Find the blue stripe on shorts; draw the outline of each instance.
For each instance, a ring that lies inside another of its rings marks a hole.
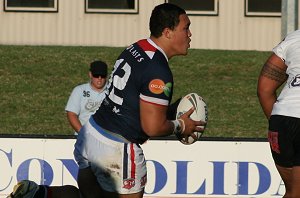
[[[91,116],[89,120],[90,124],[101,134],[107,138],[117,142],[123,143],[127,143],[125,141],[120,138],[117,137],[107,132],[96,123],[92,116]]]

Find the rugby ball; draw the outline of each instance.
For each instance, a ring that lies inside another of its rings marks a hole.
[[[185,113],[193,107],[194,107],[194,111],[190,116],[191,119],[197,121],[206,121],[207,123],[208,117],[208,113],[207,106],[203,98],[196,93],[189,93],[181,99],[179,104],[177,108],[176,116],[177,120],[181,115]],[[191,135],[186,138],[182,137],[181,135],[177,135],[178,140],[182,143],[188,145],[192,144],[201,138],[203,132],[194,132],[195,136],[196,134],[197,139],[194,139]],[[205,125],[200,127],[205,128]]]

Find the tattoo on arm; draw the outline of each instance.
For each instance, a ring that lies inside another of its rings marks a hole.
[[[287,77],[286,72],[285,74],[285,69],[278,67],[280,66],[275,65],[270,62],[266,62],[263,67],[261,72],[261,76],[263,76],[276,81],[279,83],[282,83],[286,81]]]

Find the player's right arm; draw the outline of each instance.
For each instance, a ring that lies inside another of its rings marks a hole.
[[[70,124],[73,129],[78,133],[80,130],[82,126],[80,122],[77,114],[73,112],[69,111],[67,111],[67,117]]]
[[[79,131],[82,126],[79,119],[79,115],[81,106],[80,103],[82,96],[82,90],[80,86],[76,86],[72,91],[72,92],[69,98],[66,106],[65,109],[67,117],[68,120],[72,128],[77,132],[79,132]]]
[[[167,112],[168,106],[161,105],[150,103],[146,101],[140,100],[140,113],[141,125],[143,129],[143,130],[147,135],[151,137],[160,136],[165,136],[170,135],[173,133],[174,129],[174,125],[172,121],[167,119]],[[183,121],[185,126],[183,127],[181,122],[180,124],[184,129],[183,134],[188,135],[189,135],[195,131],[203,131],[203,129],[196,126],[201,126],[205,125],[205,123],[201,121],[195,121],[189,118],[193,111],[193,109],[191,109],[191,110],[187,112],[180,117]]]
[[[282,59],[278,57],[274,52],[268,59],[265,63],[262,69],[258,80],[257,93],[259,100],[260,103],[264,113],[268,120],[270,118],[273,106],[277,99],[276,91],[287,79],[286,71],[287,67]]]

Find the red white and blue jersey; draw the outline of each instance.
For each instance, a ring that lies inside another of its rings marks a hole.
[[[149,138],[144,132],[141,126],[140,119],[140,100],[157,105],[168,106],[172,98],[173,86],[173,76],[168,64],[168,58],[161,48],[158,47],[154,42],[149,39],[144,39],[132,44],[123,51],[116,62],[108,83],[106,96],[102,104],[98,110],[93,116],[95,122],[103,128],[112,132],[119,134],[128,140],[135,143],[143,143]]]

